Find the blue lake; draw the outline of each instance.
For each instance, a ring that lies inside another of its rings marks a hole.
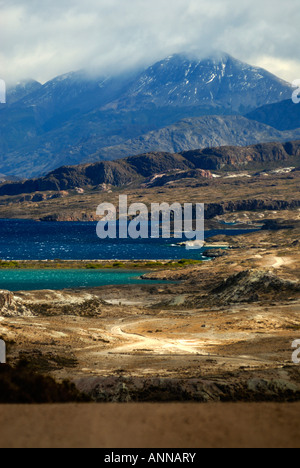
[[[88,288],[109,285],[138,284],[153,284],[153,281],[141,280],[139,276],[146,272],[140,271],[112,270],[86,270],[82,269],[62,270],[50,270],[0,270],[0,289],[15,291],[25,291],[49,289],[54,290],[73,288]]]
[[[98,239],[96,232],[96,223],[61,222],[57,223],[47,222],[37,222],[26,220],[0,220],[0,259],[5,260],[52,260],[56,259],[69,260],[112,260],[116,259],[127,260],[169,259],[169,260],[186,258],[191,259],[202,259],[201,250],[188,250],[173,245],[180,240],[151,239],[143,240]],[[207,238],[217,234],[238,234],[251,231],[231,230],[206,231],[205,236]]]

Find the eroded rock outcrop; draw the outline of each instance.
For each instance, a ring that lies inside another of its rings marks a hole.
[[[187,379],[120,377],[96,377],[78,379],[75,383],[80,392],[87,394],[91,399],[97,402],[160,402],[183,401],[212,402],[246,401],[250,402],[259,401],[298,401],[300,398],[300,386],[289,380],[285,380],[274,378],[263,379],[261,378],[253,379],[246,375],[242,379],[238,379],[230,382],[221,378],[212,380],[208,380],[197,378]]]
[[[273,273],[262,270],[255,269],[253,270],[245,270],[239,273],[233,275],[226,279],[211,292],[215,299],[219,300],[224,304],[246,302],[256,302],[266,296],[272,295],[272,299],[277,297],[278,293],[281,297],[285,294],[300,297],[300,282],[283,279]]]
[[[221,216],[226,213],[244,211],[279,211],[283,210],[294,209],[300,207],[300,199],[290,200],[292,201],[280,200],[249,199],[247,200],[241,200],[219,203],[213,203],[205,205],[205,219],[211,219],[217,216]]]
[[[34,315],[39,316],[56,316],[61,315],[66,316],[97,317],[105,315],[105,311],[110,306],[96,296],[83,291],[83,292],[54,291],[50,290],[42,290],[40,291],[26,291],[16,293],[16,300],[23,304],[27,308],[31,310]]]
[[[32,316],[31,311],[27,309],[24,305],[21,300],[15,298],[14,294],[12,292],[4,290],[0,290],[0,316],[8,317],[21,316]]]

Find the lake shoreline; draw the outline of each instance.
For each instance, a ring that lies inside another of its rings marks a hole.
[[[80,269],[91,270],[101,270],[105,269],[135,271],[140,269],[153,270],[151,269],[182,268],[192,265],[200,265],[203,261],[207,261],[210,259],[202,260],[185,259],[184,257],[180,260],[165,259],[159,260],[120,260],[56,260],[22,260],[0,261],[0,270],[17,270],[22,269],[35,270],[33,269],[42,270]]]
[[[54,291],[49,289],[11,293],[3,291],[2,302],[0,336],[7,344],[8,364],[15,368],[21,363],[25,363],[28,369],[53,378],[58,382],[66,380],[76,383],[78,390],[85,393],[97,403],[115,401],[177,401],[189,399],[193,401],[300,401],[299,368],[292,360],[292,344],[299,333],[300,288],[299,281],[299,237],[300,221],[294,221],[294,229],[266,230],[238,236],[219,236],[213,239],[214,244],[223,245],[227,242],[230,247],[212,262],[204,262],[171,269],[168,263],[146,260],[149,266],[147,281],[137,280],[137,284],[117,284],[100,287],[71,288],[60,279],[69,275],[69,271],[53,271],[52,276],[68,289]],[[90,271],[81,269],[82,276],[111,274],[115,283],[117,275],[126,275],[125,269]],[[113,267],[114,261],[79,262],[82,267],[107,264]],[[35,266],[52,266],[56,263],[40,261]],[[44,272],[38,269],[34,274],[41,282]],[[146,270],[136,261],[136,274]],[[57,267],[71,265],[69,261],[57,263]],[[15,275],[26,273],[16,270]],[[128,267],[133,261],[123,263]],[[23,265],[32,266],[27,260]]]

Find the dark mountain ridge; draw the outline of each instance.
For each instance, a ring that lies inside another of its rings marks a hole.
[[[290,97],[290,99],[286,100],[276,103],[265,105],[251,112],[246,115],[247,118],[270,126],[281,131],[288,130],[292,130],[300,128],[300,104],[295,104]]]
[[[96,187],[102,184],[109,184],[116,187],[121,187],[133,183],[140,184],[158,175],[168,174],[196,170],[212,171],[229,170],[234,171],[259,167],[263,169],[272,168],[277,164],[285,165],[300,164],[300,140],[286,143],[270,143],[241,147],[229,147],[209,148],[185,152],[177,154],[163,153],[150,153],[115,161],[110,161],[74,166],[64,166],[51,172],[47,176],[37,179],[32,179],[19,183],[8,183],[0,185],[0,196],[7,195],[16,195],[41,191],[54,191],[71,190],[77,188]],[[201,173],[205,177],[209,177],[209,173]]]
[[[237,115],[223,116],[216,115],[214,116],[207,116],[190,118],[182,120],[174,124],[155,131],[150,132],[120,144],[99,149],[96,153],[90,155],[84,162],[92,162],[115,159],[124,158],[130,155],[136,155],[151,152],[168,152],[175,153],[202,148],[225,146],[246,146],[260,143],[275,142],[282,142],[296,140],[300,138],[300,128],[290,131],[280,131],[258,122]]]

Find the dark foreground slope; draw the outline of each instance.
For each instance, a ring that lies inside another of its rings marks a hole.
[[[87,402],[89,398],[80,393],[72,383],[65,381],[59,384],[51,377],[36,373],[27,367],[27,362],[23,359],[15,368],[8,365],[0,364],[0,404],[13,404],[54,403]]]

